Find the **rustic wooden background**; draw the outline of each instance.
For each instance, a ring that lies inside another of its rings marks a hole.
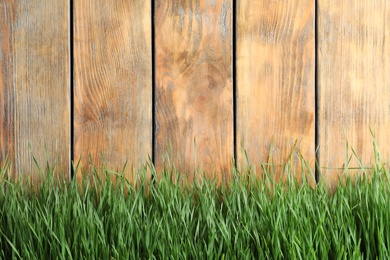
[[[197,167],[221,182],[230,179],[234,157],[240,170],[252,165],[252,172],[260,173],[264,161],[278,166],[290,159],[300,172],[299,157],[303,156],[312,168],[317,157],[324,178],[332,186],[337,180],[347,159],[346,141],[367,166],[374,162],[370,127],[375,134],[384,159],[388,159],[390,136],[387,131],[390,125],[390,3],[385,0],[370,1],[352,0],[333,1],[323,0],[184,0],[131,0],[0,0],[0,165],[8,158],[16,174],[38,176],[35,162],[44,167],[48,161],[69,178],[72,157],[76,162],[81,158],[82,167],[89,168],[89,154],[96,165],[100,165],[103,157],[109,169],[120,170],[127,160],[126,176],[131,180],[133,172],[151,158],[159,173],[165,167],[173,167],[192,176]],[[361,165],[354,157],[347,166],[352,168]]]

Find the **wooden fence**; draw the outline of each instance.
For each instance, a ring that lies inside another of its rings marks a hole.
[[[272,156],[272,163],[279,164],[291,157],[296,160],[301,153],[312,167],[317,156],[324,178],[332,185],[336,180],[346,160],[346,140],[365,165],[373,162],[371,128],[380,147],[385,149],[382,155],[387,160],[390,141],[390,1],[348,0],[337,1],[315,0],[154,0],[0,0],[0,96],[1,108],[0,163],[8,156],[16,173],[34,175],[37,171],[33,158],[42,166],[48,160],[57,167],[57,171],[69,174],[71,159],[81,159],[82,166],[87,166],[89,153],[97,165],[102,155],[109,169],[119,170],[128,159],[127,175],[134,168],[140,167],[151,157],[159,171],[167,161],[166,154],[171,156],[170,163],[183,172],[192,172],[197,165],[211,173],[216,172],[219,181],[230,178],[233,157],[242,169],[248,160],[258,170]],[[348,166],[360,166],[358,160],[353,159]]]

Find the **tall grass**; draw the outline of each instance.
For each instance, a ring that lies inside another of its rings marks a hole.
[[[388,171],[382,163],[371,168],[370,178],[363,177],[354,181],[348,180],[332,194],[328,193],[324,183],[320,183],[314,188],[306,182],[298,183],[291,181],[281,186],[269,180],[251,178],[242,173],[233,172],[233,180],[229,186],[217,186],[211,180],[205,180],[190,187],[177,186],[168,173],[153,182],[145,182],[144,177],[137,189],[116,174],[117,184],[113,185],[110,178],[98,178],[96,172],[92,171],[93,182],[86,178],[81,186],[74,179],[70,182],[59,182],[51,177],[42,182],[34,193],[29,192],[25,185],[6,177],[7,168],[0,169],[0,259],[141,259],[228,258],[267,258],[310,259],[389,258],[390,232],[390,200]],[[53,171],[48,168],[46,174],[53,175]],[[107,175],[113,174],[106,170]]]

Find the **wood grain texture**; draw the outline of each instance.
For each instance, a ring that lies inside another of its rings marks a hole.
[[[75,61],[74,86],[75,90],[74,115],[74,146],[75,162],[81,158],[82,168],[89,169],[88,159],[90,155],[96,167],[100,167],[103,159],[106,165],[110,170],[121,171],[127,161],[127,166],[125,174],[129,179],[133,178],[134,171],[142,167],[152,153],[152,118],[151,51],[151,6],[150,1],[138,0],[75,0],[74,5],[74,49]]]
[[[32,1],[18,0],[4,1],[0,2],[0,94],[1,108],[0,161],[2,162],[7,155],[12,161],[14,172],[23,176],[39,177],[38,170],[33,159],[33,156],[41,168],[45,168],[47,161],[52,166],[56,166],[57,170],[64,178],[69,178],[69,169],[70,161],[69,154],[70,112],[69,69],[69,6],[67,1],[31,0]]]
[[[370,131],[370,127],[375,134],[384,159],[388,160],[390,140],[389,132],[390,126],[390,4],[387,0],[369,1],[362,1],[352,0],[332,2],[334,1],[319,0],[318,5],[318,76],[319,104],[318,120],[319,126],[320,161],[323,177],[330,186],[335,186],[338,178],[343,171],[334,168],[342,168],[346,160],[346,143],[348,139],[349,146],[353,148],[364,164],[369,165],[373,163],[373,141]],[[354,156],[348,167],[361,167]],[[349,155],[353,154],[350,149]]]
[[[14,98],[15,96],[13,82],[12,44],[12,24],[14,17],[15,10],[14,9],[15,5],[14,1],[5,1],[3,0],[0,5],[0,13],[2,14],[0,17],[0,88],[0,105],[1,109],[0,114],[1,118],[0,147],[0,167],[3,167],[6,159],[13,164],[15,163],[14,158],[15,154],[14,147],[15,149],[14,140],[15,142],[14,133],[14,119],[13,115],[14,111]]]
[[[191,179],[196,167],[206,171],[207,176],[217,177],[217,181],[222,181],[230,177],[231,161],[233,157],[233,127],[232,60],[232,0],[187,0],[183,1],[165,0],[157,0],[155,4],[156,86],[156,162],[158,171],[162,170],[165,163],[169,168],[173,162],[175,166],[181,173],[188,173],[187,177]],[[166,160],[167,151],[171,161]]]
[[[314,43],[314,0],[289,1],[253,0],[240,0],[237,5],[237,147],[237,156],[240,169],[244,170],[249,162],[259,175],[261,171],[261,164],[267,161],[279,166],[287,161],[292,152],[293,165],[299,166],[299,151],[312,167],[314,163],[315,139],[315,97],[314,74],[315,70]],[[277,167],[275,169],[276,179],[280,178]],[[248,158],[244,155],[243,149],[247,152]],[[292,150],[296,141],[296,149]]]

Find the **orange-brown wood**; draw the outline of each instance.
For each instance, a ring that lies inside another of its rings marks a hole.
[[[0,17],[0,58],[1,56],[0,65],[0,115],[1,119],[0,134],[0,167],[4,167],[7,159],[9,163],[14,163],[14,151],[15,147],[14,142],[15,141],[14,134],[14,109],[13,111],[15,92],[14,94],[13,74],[12,51],[12,26],[15,9],[14,11],[15,5],[14,1],[2,1],[0,4],[0,13],[2,14]]]
[[[155,5],[156,85],[156,158],[157,169],[160,173],[165,166],[172,167],[173,163],[178,171],[184,174],[191,180],[197,166],[205,171],[207,177],[216,177],[219,182],[229,178],[232,166],[233,152],[233,125],[232,58],[232,0],[188,0],[184,1],[164,0],[156,0]]]
[[[28,1],[13,0],[9,1],[0,1],[0,109],[0,116],[2,123],[0,127],[0,164],[4,163],[4,159],[8,157],[13,164],[13,172],[22,176],[39,178],[38,169],[33,157],[43,172],[48,162],[51,167],[55,166],[57,175],[68,179],[70,162],[69,151],[70,119],[69,56],[69,1],[32,0]]]
[[[288,161],[291,155],[291,162],[293,167],[299,167],[295,171],[300,172],[299,153],[306,159],[309,165],[314,166],[315,150],[315,90],[314,79],[315,75],[314,36],[314,0],[282,1],[260,0],[242,0],[237,2],[237,116],[237,156],[240,170],[246,170],[248,162],[257,174],[261,174],[261,164],[267,162],[277,165],[281,165]],[[281,167],[274,167],[275,178],[279,180]],[[243,151],[247,152],[247,159]]]
[[[329,185],[334,187],[344,170],[336,169],[345,167],[347,160],[346,141],[352,147],[364,165],[369,166],[374,163],[373,140],[370,129],[376,134],[376,140],[382,153],[383,159],[387,160],[389,154],[390,136],[389,131],[390,125],[390,4],[387,0],[369,1],[360,1],[350,0],[333,2],[335,1],[319,0],[318,5],[318,72],[319,110],[318,114],[320,155],[321,172],[325,180]],[[350,148],[348,152],[352,158],[347,167],[362,167]],[[354,169],[348,172],[353,173]]]
[[[125,176],[129,179],[133,179],[134,170],[140,169],[152,153],[152,133],[151,38],[151,1],[137,0],[75,0],[74,5],[74,53],[75,57],[74,90],[75,97],[74,104],[74,147],[75,163],[81,158],[81,168],[89,170],[89,155],[95,167],[101,167],[103,162],[108,169],[120,172],[127,161]]]

